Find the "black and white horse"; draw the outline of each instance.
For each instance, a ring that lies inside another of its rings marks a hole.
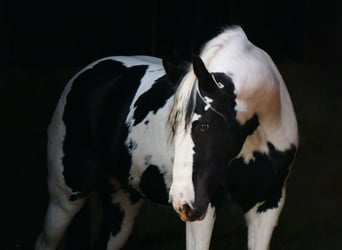
[[[221,198],[228,195],[236,201],[244,212],[248,229],[248,250],[268,250],[272,233],[285,202],[286,183],[298,144],[297,123],[291,100],[283,80],[271,59],[267,54],[249,41],[241,28],[236,27],[225,30],[206,44],[199,56],[195,56],[188,68],[182,69],[153,57],[143,56],[121,56],[104,58],[89,65],[72,78],[62,93],[48,129],[48,184],[50,199],[43,229],[36,243],[36,249],[55,249],[73,217],[80,209],[92,191],[99,190],[103,197],[104,221],[97,248],[118,249],[124,245],[132,229],[135,217],[144,200],[166,204],[170,202],[182,220],[186,222],[186,249],[208,249],[215,220],[215,207]]]

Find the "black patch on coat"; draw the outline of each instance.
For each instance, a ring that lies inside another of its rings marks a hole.
[[[143,65],[127,68],[120,62],[109,60],[105,60],[97,64],[82,73],[74,80],[72,88],[68,95],[63,117],[63,119],[66,129],[66,134],[63,147],[64,153],[63,161],[64,167],[64,175],[66,183],[73,191],[80,192],[74,197],[70,197],[70,199],[76,199],[89,193],[101,180],[106,175],[110,174],[117,177],[117,179],[127,183],[128,172],[131,165],[131,158],[124,143],[128,133],[128,129],[125,122],[129,109],[130,104],[140,84],[140,80],[144,76],[147,66]]]
[[[257,115],[255,113],[252,118],[246,121],[246,122],[243,126],[243,128],[245,132],[246,135],[252,135],[259,125],[259,120]]]
[[[153,202],[155,202],[163,204],[168,204],[168,194],[164,180],[164,176],[160,172],[158,167],[154,165],[149,165],[149,166],[141,176],[141,180],[139,186],[141,190],[144,194],[146,198]]]
[[[161,108],[165,105],[168,99],[173,95],[175,91],[175,87],[170,81],[168,77],[165,75],[155,81],[152,87],[140,96],[137,100],[134,105],[135,109],[134,114],[134,125],[138,124],[143,121],[146,116],[147,116],[149,112],[153,111],[154,114]]]
[[[127,191],[129,195],[129,198],[132,204],[134,204],[140,201],[142,197],[140,193],[131,187],[129,185]]]
[[[253,153],[254,158],[247,165],[242,157],[235,159],[230,163],[227,174],[227,186],[229,192],[242,208],[245,213],[252,208],[259,202],[265,202],[258,207],[258,212],[262,212],[272,208],[277,208],[282,194],[282,190],[285,180],[289,173],[289,170],[295,155],[296,147],[293,145],[287,150],[283,152],[277,150],[272,143],[268,142],[269,154],[258,152]]]

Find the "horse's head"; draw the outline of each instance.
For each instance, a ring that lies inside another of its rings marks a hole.
[[[250,125],[242,125],[236,120],[235,99],[234,87],[231,77],[225,73],[209,72],[200,57],[194,55],[192,70],[184,77],[176,94],[173,110],[170,115],[170,123],[172,127],[175,146],[173,177],[170,193],[170,200],[183,221],[199,220],[204,218],[209,204],[215,202],[214,199],[224,186],[226,173],[230,161],[239,153],[248,134]],[[257,119],[253,122],[257,124]]]

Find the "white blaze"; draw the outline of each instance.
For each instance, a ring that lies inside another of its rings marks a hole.
[[[177,212],[184,204],[188,204],[192,209],[192,204],[195,200],[195,196],[194,187],[193,183],[192,178],[193,169],[194,143],[191,136],[191,125],[186,131],[184,128],[184,123],[179,126],[180,129],[177,132],[174,139],[175,141],[175,156],[173,170],[173,178],[171,187],[170,192],[170,201],[172,201],[173,207]],[[194,114],[191,123],[196,120],[201,116]]]

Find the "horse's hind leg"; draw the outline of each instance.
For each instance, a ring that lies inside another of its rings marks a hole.
[[[135,191],[128,191],[123,189],[119,189],[112,193],[108,196],[103,198],[103,207],[104,211],[103,226],[102,231],[99,238],[96,249],[109,249],[113,250],[120,249],[126,242],[133,228],[134,222],[137,214],[143,204],[143,200],[135,194],[131,193]]]
[[[63,191],[59,192],[52,192],[50,189],[50,199],[48,207],[42,232],[37,239],[35,248],[38,250],[52,250],[56,249],[67,227],[70,223],[75,214],[77,213],[84,204],[86,198],[83,198],[71,201],[69,199],[70,195],[66,192]]]

